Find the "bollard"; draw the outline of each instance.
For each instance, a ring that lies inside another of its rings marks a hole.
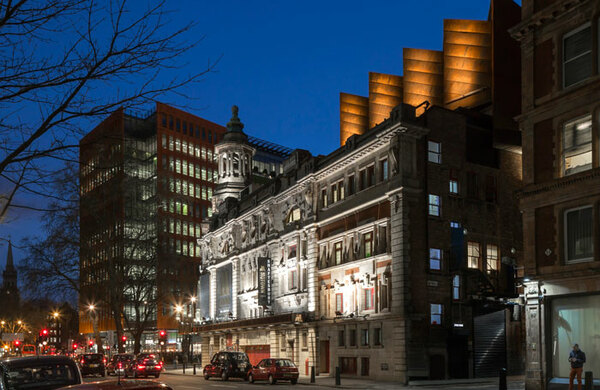
[[[184,361],[183,366],[183,374],[185,374],[186,367],[186,363]]]
[[[499,372],[499,390],[506,390],[507,388],[507,372],[506,368],[501,368]]]
[[[310,383],[315,383],[315,367],[313,366],[311,366],[310,381]]]
[[[193,366],[193,375],[196,375],[196,363],[194,363]]]
[[[585,390],[593,390],[593,372],[591,371],[586,371],[585,374],[584,379],[585,377],[584,386]]]
[[[341,384],[340,371],[340,367],[336,367],[335,378],[335,384],[336,386],[340,386]]]

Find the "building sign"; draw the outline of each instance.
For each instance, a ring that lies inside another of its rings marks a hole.
[[[262,306],[266,306],[271,305],[271,259],[266,257],[258,257],[258,305]]]
[[[199,294],[199,317],[201,318],[210,319],[210,275],[207,271],[207,273],[201,274],[199,278],[199,284],[198,288]]]
[[[216,273],[216,317],[220,319],[229,319],[232,312],[232,266],[231,263],[224,266],[217,268]]]

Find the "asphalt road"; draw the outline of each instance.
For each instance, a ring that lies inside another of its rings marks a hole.
[[[226,382],[221,381],[220,379],[214,378],[207,381],[201,376],[196,376],[166,375],[161,375],[159,379],[147,379],[149,380],[162,382],[167,384],[175,390],[202,389],[224,390],[231,389],[249,389],[258,390],[262,389],[287,388],[291,387],[289,382],[279,382],[273,387],[266,382],[262,383],[258,382],[253,384],[247,382],[240,379],[230,379]],[[111,376],[106,378],[96,377],[85,377],[84,382],[104,381],[109,380],[116,381],[116,377]],[[311,386],[311,389],[324,389],[330,387]],[[299,384],[292,387],[303,388],[308,387]]]

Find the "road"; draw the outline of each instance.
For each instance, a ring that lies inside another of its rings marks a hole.
[[[291,386],[289,382],[280,382],[273,386],[268,385],[266,382],[262,382],[251,384],[239,379],[234,379],[224,382],[219,379],[211,379],[207,381],[201,376],[164,374],[157,380],[152,378],[151,380],[168,384],[172,389],[179,390],[204,389],[221,390],[235,389],[250,390],[283,389],[294,388],[308,390],[330,389],[334,388],[330,384],[325,386],[317,384],[311,385],[303,384],[301,380],[296,386]],[[497,390],[499,385],[488,383],[471,383],[469,384],[454,384],[431,386],[407,386],[401,388],[416,390]],[[399,386],[383,382],[351,381],[349,380],[344,383],[344,379],[342,379],[342,387],[353,389],[385,390],[398,389]],[[520,390],[524,389],[524,385],[522,381],[508,382],[508,390]],[[84,378],[84,382],[101,381],[107,380],[116,381],[116,377],[101,378],[98,377],[94,378]]]

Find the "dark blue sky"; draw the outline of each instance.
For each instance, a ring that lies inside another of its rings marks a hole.
[[[351,0],[339,1],[215,1],[181,0],[167,3],[174,11],[170,16],[173,24],[182,26],[191,21],[198,23],[188,38],[196,39],[204,34],[204,40],[183,59],[181,72],[197,71],[205,67],[207,62],[222,55],[215,71],[186,92],[193,100],[187,100],[178,96],[166,96],[163,101],[183,108],[206,119],[224,125],[230,117],[230,108],[234,103],[240,107],[240,116],[249,134],[293,148],[309,149],[313,154],[326,154],[339,146],[339,91],[368,96],[368,71],[402,74],[402,47],[411,47],[441,50],[444,18],[487,19],[489,0],[355,1]],[[39,229],[38,214],[22,211],[0,226],[0,237],[11,237],[16,241]],[[4,265],[6,246],[0,242],[0,264]],[[16,248],[15,257],[20,258],[23,253]],[[133,3],[147,4],[147,0],[140,0]]]

